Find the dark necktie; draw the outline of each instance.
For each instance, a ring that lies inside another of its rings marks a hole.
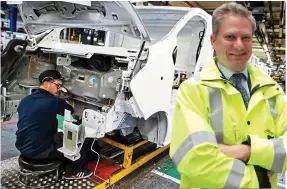
[[[241,73],[237,73],[233,74],[231,78],[230,79],[230,80],[237,89],[240,92],[244,102],[246,109],[248,106],[249,100],[249,96],[247,91],[246,90],[243,85],[243,82],[245,78],[244,78],[245,76]]]

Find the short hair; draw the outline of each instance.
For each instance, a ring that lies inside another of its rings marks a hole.
[[[256,29],[256,21],[251,12],[240,4],[233,2],[230,3],[226,3],[215,9],[212,15],[212,25],[213,35],[216,36],[217,36],[219,28],[220,28],[221,22],[223,19],[224,15],[228,14],[239,15],[247,18],[251,22],[253,35]]]

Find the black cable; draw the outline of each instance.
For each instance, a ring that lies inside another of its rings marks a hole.
[[[203,30],[199,32],[199,40],[200,38],[199,44],[197,49],[196,58],[196,62],[197,62],[200,52],[202,45],[203,38],[205,33],[205,27]]]

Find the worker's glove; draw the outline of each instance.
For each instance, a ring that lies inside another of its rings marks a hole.
[[[13,39],[9,41],[5,48],[2,52],[2,56],[6,54],[9,54],[9,56],[13,55],[15,56],[19,54],[19,52],[20,52],[27,46],[27,42],[26,40],[18,39]],[[18,48],[15,47],[20,47]]]
[[[73,107],[73,104],[71,99],[67,98],[65,100],[67,104],[68,104]]]
[[[73,121],[74,124],[79,125],[82,123],[82,118],[81,120],[80,116],[76,115],[73,115],[73,119],[74,117],[75,121]]]

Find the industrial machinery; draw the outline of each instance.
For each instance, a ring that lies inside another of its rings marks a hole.
[[[62,97],[68,99],[75,109],[75,115],[81,119],[81,125],[73,123],[73,116],[66,110],[63,126],[64,137],[63,148],[59,149],[68,159],[77,160],[81,146],[85,138],[93,138],[117,146],[125,151],[123,168],[131,168],[123,174],[127,174],[142,164],[132,165],[129,154],[136,148],[147,143],[153,143],[161,149],[149,157],[153,157],[168,147],[170,141],[171,125],[171,117],[177,89],[182,81],[193,76],[197,76],[204,65],[212,58],[213,52],[209,38],[211,33],[211,16],[201,9],[196,8],[164,7],[135,7],[129,2],[99,1],[71,3],[58,1],[44,2],[23,1],[18,7],[27,33],[26,43],[18,48],[17,57],[1,64],[8,65],[2,70],[1,91],[1,114],[2,120],[9,120],[17,111],[18,104],[22,98],[31,93],[39,86],[38,77],[41,72],[52,69],[59,70],[65,78],[63,82],[64,91]],[[143,140],[132,147],[120,144],[106,137],[104,137],[115,133],[125,138],[139,133]],[[141,162],[147,162],[147,158]]]
[[[286,64],[284,63],[280,64],[279,64],[273,67],[275,68],[272,71],[271,76],[282,88],[286,93],[285,89],[286,90],[285,86],[286,78]]]

